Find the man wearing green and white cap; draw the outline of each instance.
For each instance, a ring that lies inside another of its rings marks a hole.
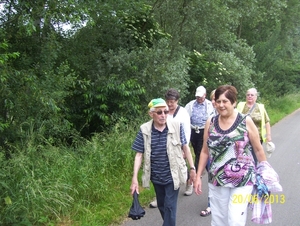
[[[177,203],[180,185],[186,183],[187,175],[187,167],[181,151],[183,150],[190,166],[190,178],[193,182],[195,179],[195,169],[192,156],[188,145],[186,139],[183,127],[179,121],[171,120],[167,120],[169,111],[166,103],[161,97],[150,101],[148,105],[149,109],[149,114],[152,119],[141,126],[139,131],[132,146],[132,150],[136,151],[131,188],[132,195],[136,190],[139,194],[138,172],[144,159],[142,182],[143,187],[149,187],[151,181],[155,189],[157,201],[157,205],[164,222],[163,225],[171,226],[176,225],[176,221]]]

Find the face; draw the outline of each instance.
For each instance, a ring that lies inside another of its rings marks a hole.
[[[216,108],[218,112],[221,116],[229,116],[234,112],[234,108],[236,104],[237,103],[232,104],[228,98],[226,98],[225,94],[221,94],[223,95],[220,95],[219,99],[215,101],[216,107]]]
[[[251,89],[247,91],[246,97],[246,101],[249,103],[255,103],[257,99],[257,94],[253,89],[252,91]]]
[[[196,96],[196,101],[199,103],[203,103],[205,101],[206,95],[205,93],[202,97]]]
[[[212,95],[211,97],[211,101],[214,108],[216,108],[215,95]]]
[[[171,100],[166,100],[166,102],[170,111],[172,111],[176,109],[178,105],[178,100],[170,99]]]
[[[167,108],[165,107],[159,107],[155,108],[155,111],[150,111],[149,113],[154,122],[155,125],[160,126],[164,125],[166,122],[167,117],[169,112]]]

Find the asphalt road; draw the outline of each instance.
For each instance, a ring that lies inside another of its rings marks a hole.
[[[267,225],[276,226],[300,226],[300,143],[300,109],[299,109],[293,113],[274,125],[272,128],[272,142],[276,145],[276,149],[268,161],[278,174],[280,179],[280,183],[283,188],[283,192],[279,193],[274,193],[275,197],[272,206],[273,219],[272,223]],[[207,202],[207,193],[208,189],[207,184],[203,185],[203,194],[198,197],[195,193],[191,196],[184,196],[183,194],[185,190],[183,186],[180,189],[177,214],[177,225],[180,226],[190,225],[197,226],[210,226],[211,216],[205,217],[201,217],[199,214],[201,210],[206,208]],[[145,208],[146,213],[144,217],[139,220],[126,219],[121,226],[161,226],[163,222],[157,208],[153,209]],[[251,210],[248,208],[247,222],[246,226],[253,226],[257,224],[251,222]],[[283,204],[279,203],[280,198],[276,201],[276,194],[279,197],[284,197],[285,201]],[[207,175],[204,175],[203,181],[207,181]]]

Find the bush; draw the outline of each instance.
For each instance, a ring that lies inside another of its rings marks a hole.
[[[129,209],[132,199],[130,192],[130,187],[133,165],[134,153],[131,149],[132,142],[138,130],[139,124],[133,122],[130,126],[123,123],[117,123],[112,129],[111,133],[95,134],[91,140],[79,145],[75,149],[63,146],[58,148],[50,145],[44,146],[30,142],[21,145],[27,149],[14,147],[9,159],[5,158],[4,154],[0,152],[1,171],[0,176],[0,217],[0,225],[53,225],[58,222],[69,222],[63,225],[105,225],[121,220]],[[153,190],[147,191],[141,200],[147,201],[153,198]]]
[[[1,165],[2,172],[1,176],[0,193],[1,200],[6,200],[1,204],[0,211],[0,225],[37,225],[41,222],[54,220],[60,216],[66,214],[67,209],[71,206],[74,200],[70,194],[74,193],[73,189],[64,178],[60,171],[64,166],[63,162],[67,162],[70,156],[66,155],[61,155],[61,150],[47,147],[45,150],[39,150],[34,147],[28,147],[28,150],[20,150],[12,154],[10,160],[5,160],[2,155]]]

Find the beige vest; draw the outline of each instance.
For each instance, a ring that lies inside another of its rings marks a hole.
[[[167,138],[167,151],[170,167],[172,177],[174,185],[174,189],[177,190],[180,186],[182,184],[186,183],[187,177],[187,166],[182,154],[181,144],[180,137],[180,122],[173,120],[167,120],[168,133]],[[151,132],[153,120],[151,120],[145,123],[140,127],[143,134],[145,151],[144,154],[144,163],[142,179],[142,183],[143,187],[150,188],[151,160],[150,162],[151,155]]]

